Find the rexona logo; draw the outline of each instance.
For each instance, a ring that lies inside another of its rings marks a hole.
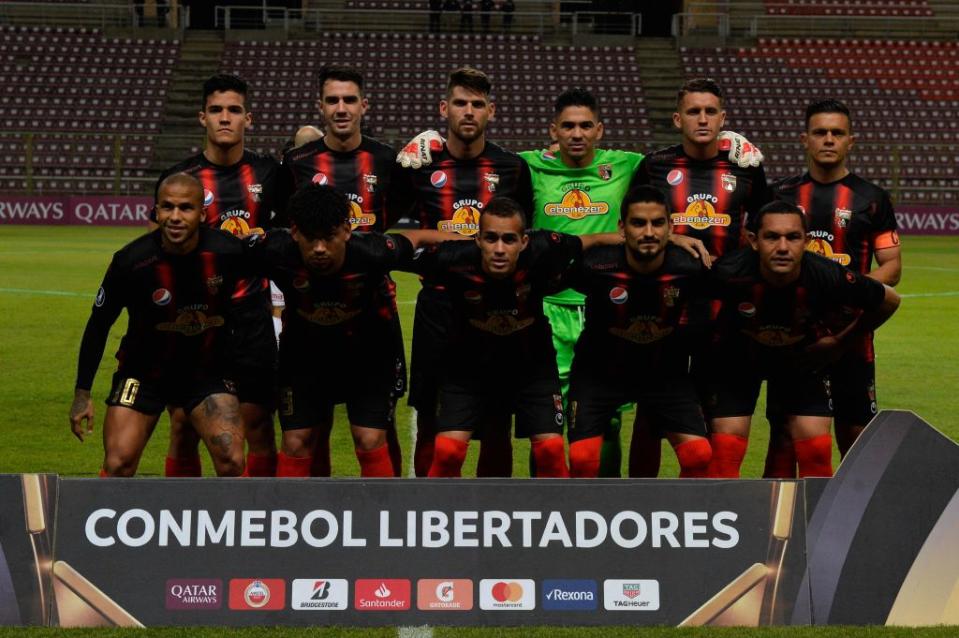
[[[281,579],[230,579],[229,606],[230,610],[249,611],[283,610],[285,604],[285,581]]]
[[[346,579],[320,579],[295,579],[292,584],[291,603],[291,609],[307,611],[314,610],[324,611],[335,610],[344,610],[348,608],[348,584]]]
[[[222,581],[218,579],[171,579],[166,581],[166,610],[201,610],[220,609],[222,602]]]
[[[354,599],[354,608],[361,611],[394,611],[409,610],[411,606],[411,581],[404,579],[360,579],[355,582]]]
[[[480,583],[480,609],[485,610],[504,610],[508,611],[523,610],[535,610],[535,586],[533,580],[525,579],[482,579]]]
[[[585,611],[596,610],[598,605],[598,593],[596,580],[545,580],[542,584],[542,590],[541,597],[543,610],[581,610]]]
[[[471,580],[465,579],[420,579],[417,583],[417,609],[428,611],[464,611],[473,609],[473,584]]]
[[[604,606],[606,610],[647,611],[655,611],[659,609],[659,583],[655,580],[604,580]]]

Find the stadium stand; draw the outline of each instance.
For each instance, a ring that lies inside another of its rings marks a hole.
[[[768,15],[813,15],[836,16],[867,16],[912,17],[933,16],[934,12],[929,6],[926,0],[766,0],[765,4]]]

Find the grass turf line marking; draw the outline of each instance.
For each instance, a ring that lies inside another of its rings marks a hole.
[[[89,293],[82,293],[66,291],[32,289],[13,288],[0,288],[0,293],[25,294],[56,296],[83,297],[89,296]]]
[[[410,406],[409,413],[410,446],[411,456],[408,465],[407,478],[416,478],[415,469],[415,452],[417,433],[417,411],[415,407]]]
[[[433,629],[427,625],[415,626],[399,627],[397,629],[397,634],[398,638],[433,638]]]
[[[959,291],[945,291],[947,292],[931,293],[909,293],[900,295],[901,298],[918,298],[941,297],[952,297],[959,296]]]

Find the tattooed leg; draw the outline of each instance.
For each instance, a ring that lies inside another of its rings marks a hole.
[[[240,476],[244,470],[244,444],[242,420],[240,416],[239,404],[235,396],[230,394],[214,394],[206,397],[191,413],[191,420],[204,441],[210,453],[218,476]]]

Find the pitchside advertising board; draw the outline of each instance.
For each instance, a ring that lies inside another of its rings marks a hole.
[[[959,447],[912,413],[884,411],[872,422],[832,479],[798,481],[482,480],[89,480],[37,475],[0,476],[0,623],[72,626],[214,625],[648,625],[959,624]]]

